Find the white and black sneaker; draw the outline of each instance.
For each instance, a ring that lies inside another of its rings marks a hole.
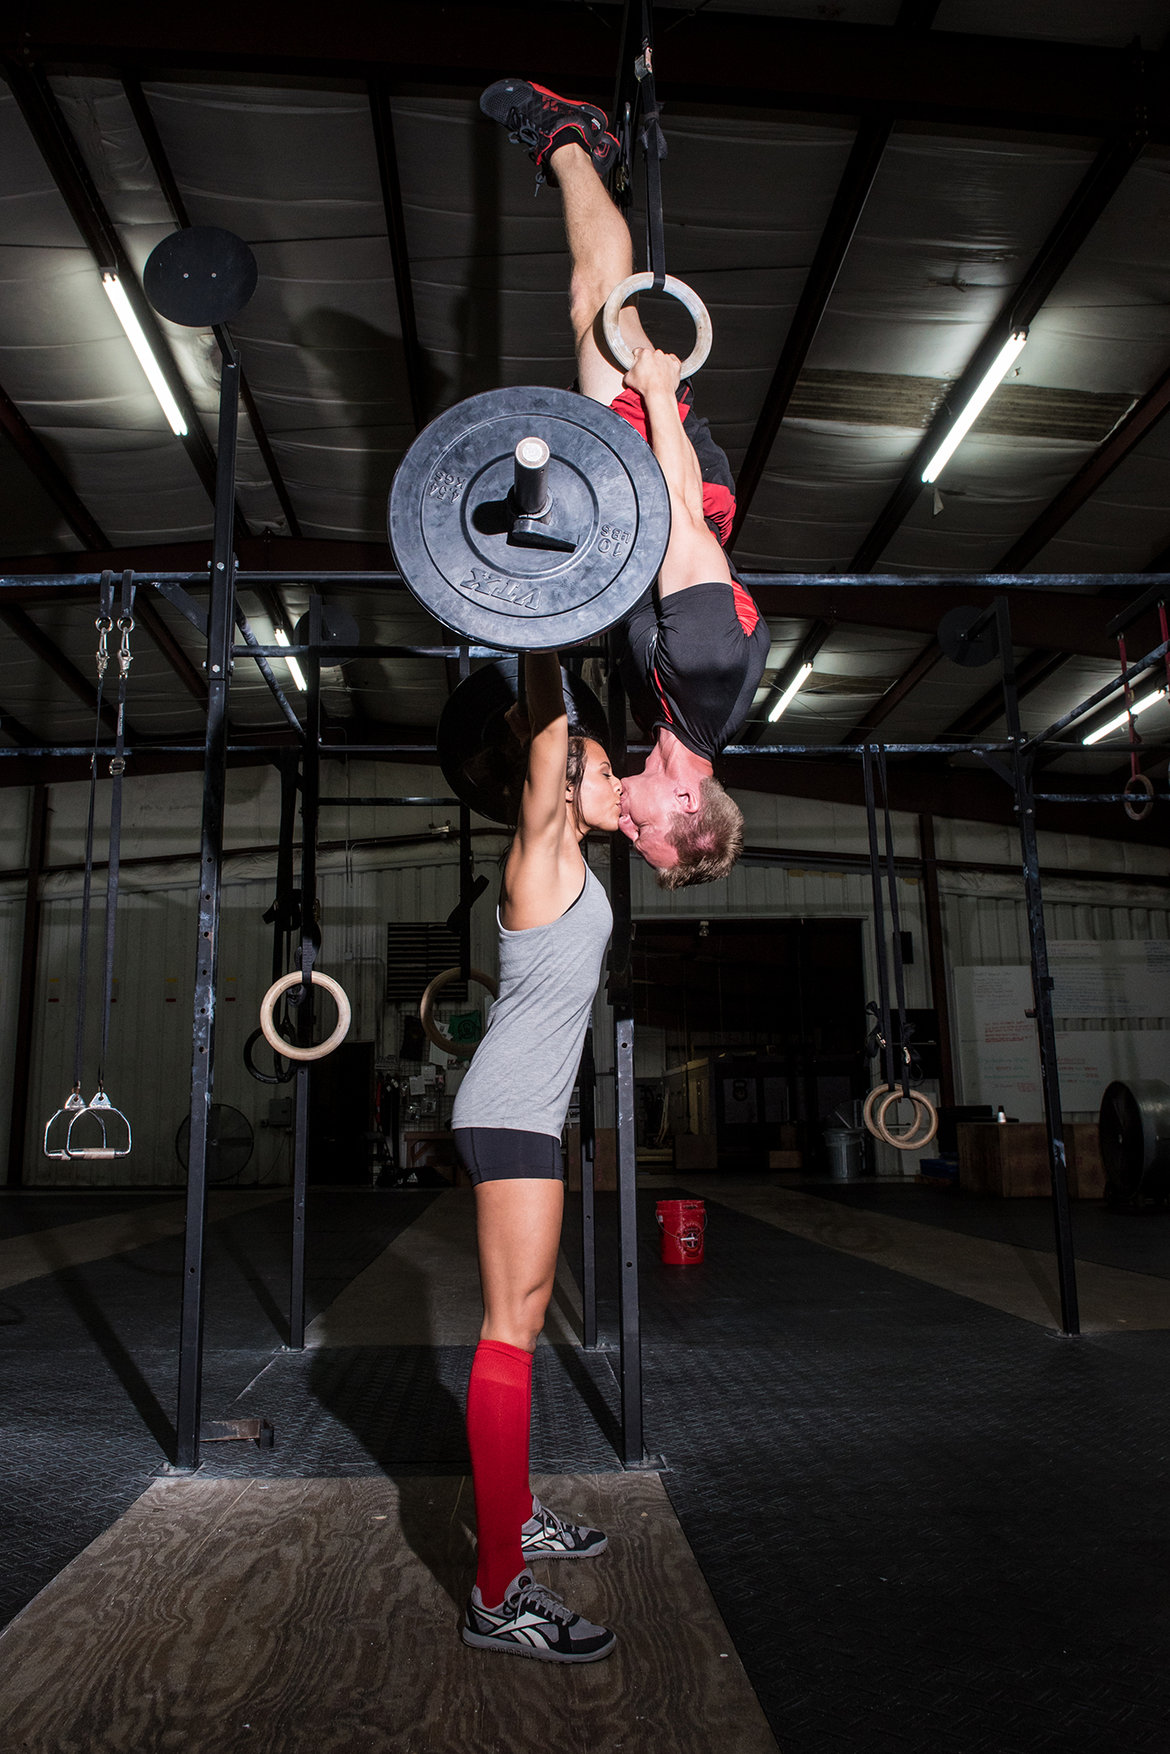
[[[608,1544],[605,1533],[588,1526],[570,1524],[533,1497],[533,1515],[522,1526],[522,1554],[527,1559],[547,1559],[592,1558],[605,1550]]]
[[[491,1609],[484,1607],[478,1587],[472,1589],[461,1637],[467,1645],[553,1662],[586,1663],[606,1658],[617,1644],[613,1631],[596,1625],[573,1612],[557,1594],[535,1583],[530,1572],[522,1571],[511,1584],[500,1607]]]

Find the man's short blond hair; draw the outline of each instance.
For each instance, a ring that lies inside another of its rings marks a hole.
[[[659,887],[671,890],[724,878],[729,874],[739,857],[743,846],[744,823],[741,811],[716,778],[706,777],[701,781],[699,810],[692,813],[679,812],[674,817],[666,838],[679,854],[677,865],[656,871]]]

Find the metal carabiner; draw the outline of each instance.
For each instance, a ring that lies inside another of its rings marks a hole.
[[[133,616],[127,613],[119,616],[117,622],[117,627],[121,634],[121,642],[119,650],[119,662],[120,674],[123,678],[128,676],[130,665],[134,659],[130,647],[130,634],[136,625]]]
[[[94,622],[99,636],[95,659],[99,681],[104,679],[109,662],[108,637],[114,626],[112,619],[106,615],[99,615]]]

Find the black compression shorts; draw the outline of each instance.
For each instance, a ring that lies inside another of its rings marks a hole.
[[[549,1135],[505,1128],[471,1127],[454,1129],[456,1145],[473,1186],[482,1182],[515,1179],[546,1179],[563,1181],[564,1173],[560,1139]]]

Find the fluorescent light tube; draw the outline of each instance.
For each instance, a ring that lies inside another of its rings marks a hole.
[[[931,484],[936,480],[1023,348],[1027,339],[1027,330],[1020,330],[1013,333],[1004,345],[967,404],[952,426],[943,442],[923,471],[921,479],[924,484]]]
[[[1123,712],[1082,739],[1083,746],[1088,746],[1096,743],[1126,724],[1130,714]],[[1134,718],[1166,697],[1166,690],[1161,689],[1139,701],[1134,701],[1131,711]]]
[[[800,666],[795,676],[788,686],[775,706],[768,715],[769,722],[774,722],[782,715],[801,688],[814,668],[812,662],[806,660]]]
[[[284,660],[295,683],[300,691],[306,692],[307,688],[302,672],[296,659],[290,656]],[[290,643],[287,635],[282,628],[276,627],[274,631],[275,641],[279,645],[287,647]]]
[[[180,437],[187,436],[188,427],[140,324],[116,275],[107,272],[102,274],[102,284],[125,333],[130,342],[174,434]]]

